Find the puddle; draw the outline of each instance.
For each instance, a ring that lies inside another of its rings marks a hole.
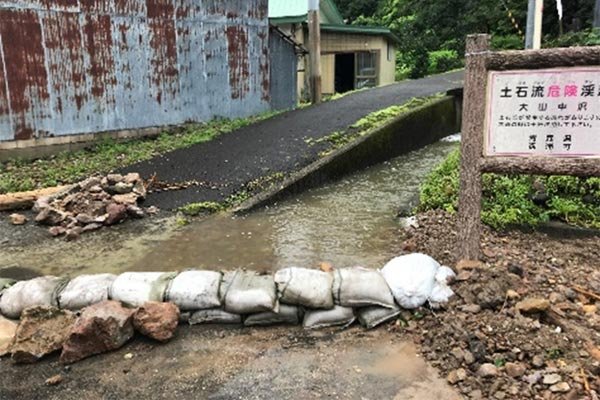
[[[0,274],[25,279],[33,273],[71,276],[89,273],[136,271],[171,271],[189,268],[218,269],[231,269],[245,267],[261,271],[270,271],[289,266],[313,267],[322,262],[329,262],[338,267],[359,265],[373,268],[380,267],[394,256],[403,239],[398,236],[401,221],[396,216],[400,209],[406,210],[414,206],[418,198],[419,186],[427,174],[458,146],[454,141],[441,141],[434,144],[349,176],[339,181],[308,191],[268,208],[262,209],[242,217],[222,214],[196,221],[185,227],[177,229],[174,217],[135,221],[88,235],[75,242],[66,242],[61,239],[49,239],[43,228],[31,228],[12,240],[10,244],[0,246]],[[0,230],[6,230],[7,235],[15,235],[19,232],[3,221]],[[17,267],[10,271],[1,267]]]
[[[428,173],[446,157],[458,145],[450,141],[442,141],[347,177],[337,182],[304,193],[277,204],[242,217],[219,215],[187,226],[169,239],[158,244],[147,255],[131,266],[130,270],[171,270],[191,267],[207,269],[227,269],[245,267],[261,271],[269,271],[290,266],[315,266],[322,262],[329,262],[336,266],[353,266],[380,267],[392,257],[400,239],[397,234],[400,225],[396,215],[399,209],[415,204],[420,184]]]

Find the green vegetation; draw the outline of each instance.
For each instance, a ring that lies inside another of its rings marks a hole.
[[[345,18],[353,24],[362,25],[374,25],[388,27],[400,40],[397,50],[397,79],[416,78],[457,68],[464,58],[465,38],[469,33],[488,33],[492,35],[493,47],[497,49],[523,49],[528,2],[521,0],[473,0],[451,1],[429,0],[335,0]],[[565,33],[561,35],[560,25],[555,0],[544,0],[543,39],[543,47],[558,47],[580,45],[594,45],[600,42],[600,33],[592,30],[593,11],[595,0],[575,0],[563,3],[564,13],[562,27]]]
[[[310,145],[314,145],[326,143],[329,146],[319,154],[325,156],[353,141],[367,134],[373,129],[379,127],[395,118],[416,108],[425,105],[442,97],[443,95],[439,94],[437,95],[420,98],[414,98],[402,105],[396,106],[391,106],[385,109],[373,112],[362,118],[356,122],[344,131],[336,131],[331,134],[315,140],[311,139],[305,141]]]
[[[191,203],[181,207],[177,210],[185,215],[190,216],[197,216],[203,214],[212,214],[223,210],[226,208],[223,204],[216,202],[201,202],[199,203]]]
[[[562,176],[543,177],[539,176],[517,175],[483,174],[483,194],[482,219],[484,223],[496,229],[502,229],[515,225],[527,225],[534,226],[552,219],[560,220],[572,225],[600,229],[600,178],[581,178]],[[423,211],[431,209],[442,209],[452,213],[456,212],[458,203],[460,151],[456,150],[428,176],[421,189],[419,210]]]
[[[16,160],[0,164],[0,193],[24,191],[64,184],[74,183],[87,176],[98,173],[108,173],[115,169],[130,165],[176,149],[188,147],[198,143],[209,141],[220,135],[271,117],[277,113],[271,112],[248,118],[231,120],[221,119],[202,124],[189,124],[171,131],[165,131],[157,137],[137,139],[125,141],[105,140],[91,144],[88,149],[72,152],[67,151],[52,157],[32,161]]]

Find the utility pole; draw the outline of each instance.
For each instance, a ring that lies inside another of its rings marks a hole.
[[[596,28],[600,28],[600,0],[596,0],[595,4],[594,19],[593,26]]]
[[[529,0],[528,6],[526,38],[525,49],[540,49],[541,47],[542,26],[543,8],[543,0]]]
[[[321,59],[320,55],[321,51],[319,6],[319,0],[308,0],[309,7],[308,18],[309,40],[310,75],[311,102],[314,104],[320,103],[322,99],[321,86]]]

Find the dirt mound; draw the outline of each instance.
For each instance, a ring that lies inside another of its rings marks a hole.
[[[482,241],[483,263],[459,263],[458,277],[452,288],[457,294],[444,312],[423,311],[409,326],[425,357],[468,398],[492,398],[496,399],[537,398],[597,399],[600,392],[600,315],[598,311],[600,304],[600,272],[597,267],[600,256],[600,238],[570,239],[554,239],[544,234],[515,232],[496,233],[486,229]],[[456,268],[455,249],[457,237],[454,217],[442,212],[429,212],[418,217],[418,227],[410,229],[404,248],[408,251],[422,251],[451,266]]]

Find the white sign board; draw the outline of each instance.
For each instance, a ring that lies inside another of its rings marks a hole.
[[[485,144],[485,156],[537,156],[560,157],[600,157],[600,67],[571,67],[565,68],[530,70],[495,71],[488,72],[488,87]]]

